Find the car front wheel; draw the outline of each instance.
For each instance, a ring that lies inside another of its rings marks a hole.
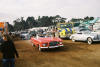
[[[33,42],[32,45],[33,46],[35,46]]]
[[[92,44],[93,42],[92,38],[88,38],[87,40],[88,44]]]

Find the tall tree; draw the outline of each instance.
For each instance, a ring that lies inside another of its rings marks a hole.
[[[26,19],[26,23],[27,23],[29,28],[32,28],[37,26],[37,23],[35,19],[33,18],[35,17],[29,17]]]
[[[14,29],[17,31],[21,30],[25,30],[26,28],[25,23],[25,21],[22,16],[20,20],[19,18],[15,20],[14,21]]]
[[[9,24],[9,22],[7,22],[8,27],[8,31],[11,32],[15,31],[14,30],[14,29],[13,25]]]

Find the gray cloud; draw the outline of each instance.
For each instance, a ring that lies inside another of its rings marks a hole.
[[[3,13],[5,17],[5,14],[9,16],[10,16],[10,15],[14,17],[27,16],[39,16],[39,15],[41,16],[46,15],[50,16],[52,15],[56,15],[58,14],[64,17],[79,17],[90,16],[99,17],[100,15],[99,16],[100,10],[100,0],[0,0],[0,10],[1,8],[0,13],[0,17],[3,17]]]

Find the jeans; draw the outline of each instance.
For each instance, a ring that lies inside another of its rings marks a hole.
[[[5,59],[1,60],[3,61],[3,67],[14,67],[15,63],[15,59],[13,58],[11,59]]]

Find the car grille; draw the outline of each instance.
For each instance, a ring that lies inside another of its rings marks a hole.
[[[50,41],[49,46],[55,46],[59,44],[59,42],[55,41],[51,42]]]

